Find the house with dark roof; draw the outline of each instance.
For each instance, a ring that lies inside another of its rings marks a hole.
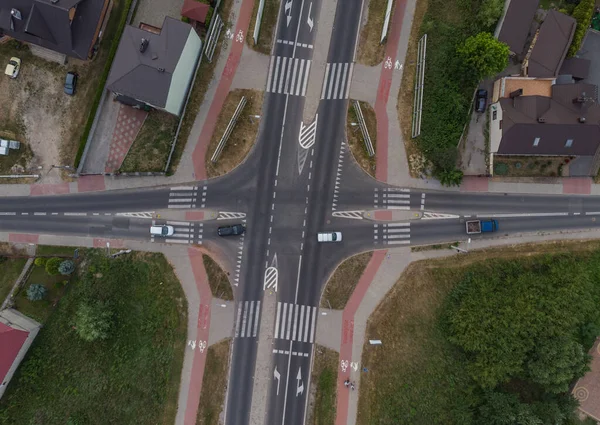
[[[20,41],[32,44],[68,56],[86,60],[92,57],[94,47],[98,40],[101,28],[107,13],[109,0],[0,0],[0,36],[6,35]]]
[[[4,393],[8,384],[37,334],[41,326],[40,324],[13,309],[5,309],[0,311],[0,399]]]
[[[498,40],[508,45],[511,55],[521,55],[524,51],[527,40],[529,36],[533,20],[539,4],[539,0],[509,0],[501,23],[500,30],[497,35]]]
[[[572,41],[576,27],[576,20],[570,16],[564,14],[554,10],[549,10],[540,28],[534,37],[529,50],[522,65],[522,72],[524,76],[541,78],[554,77],[558,76]]]
[[[523,89],[516,89],[506,94],[490,107],[490,162],[492,166],[496,156],[557,156],[571,158],[569,169],[569,176],[588,176],[597,174],[600,163],[600,109],[597,85],[579,83],[577,84],[552,84],[550,96],[538,95],[523,96]]]
[[[201,41],[194,29],[188,24],[166,16],[159,35],[128,25],[123,33],[107,81],[107,88],[116,95],[117,99],[124,99],[125,102],[143,104],[179,116],[181,115],[188,93],[194,78],[201,52]]]

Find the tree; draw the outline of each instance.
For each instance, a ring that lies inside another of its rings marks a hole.
[[[494,76],[506,68],[508,63],[509,51],[508,45],[497,40],[492,34],[486,32],[482,32],[474,36],[469,37],[457,50],[459,55],[465,64],[474,71],[479,80]]]
[[[32,284],[28,287],[27,292],[27,298],[31,301],[37,301],[42,300],[45,296],[47,292],[47,290],[43,285],[39,284]]]
[[[113,314],[107,303],[97,301],[93,302],[88,301],[81,304],[76,312],[74,325],[77,333],[84,340],[90,342],[95,340],[108,338],[110,329],[112,325]]]
[[[37,257],[36,259],[35,257],[34,263],[36,266],[41,267],[45,266],[46,262],[46,258],[42,257]]]
[[[497,22],[500,18],[503,12],[504,2],[503,0],[483,0],[481,4],[480,8],[477,14],[477,19],[481,25],[482,29],[491,29]]]
[[[59,267],[62,261],[61,258],[56,257],[52,257],[54,258],[51,258],[46,262],[45,269],[48,274],[52,276],[60,274],[59,273]]]
[[[570,382],[575,378],[583,376],[589,369],[587,365],[591,358],[585,353],[581,344],[569,336],[563,335],[544,338],[535,345],[535,350],[527,364],[527,373],[532,381],[542,385],[548,391],[554,393],[562,393],[568,391]]]
[[[72,274],[75,269],[75,265],[73,261],[69,260],[64,260],[66,261],[61,262],[58,268],[58,271],[63,275],[68,275]]]
[[[447,186],[458,186],[461,184],[463,177],[463,171],[456,169],[452,169],[450,170],[444,170],[438,173],[438,177],[442,185]]]
[[[479,418],[478,423],[489,425],[543,425],[542,420],[536,414],[532,412],[529,406],[520,402],[517,396],[513,394],[507,394],[499,392],[488,392],[484,397],[484,402],[479,408],[478,414]]]

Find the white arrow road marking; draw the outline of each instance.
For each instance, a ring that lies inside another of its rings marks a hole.
[[[302,395],[303,393],[304,387],[302,381],[301,368],[299,368],[297,376],[297,387],[296,396]]]
[[[286,16],[287,20],[287,27],[288,25],[288,28],[292,18],[291,13],[291,11],[293,0],[289,0],[288,2],[287,0],[284,6],[284,12]],[[288,12],[288,11],[290,11],[289,15]]]
[[[276,394],[279,395],[280,379],[280,374],[277,370],[277,367],[275,367],[274,374],[274,379],[278,380],[277,381],[277,390]]]
[[[314,22],[312,18],[311,17],[312,3],[311,1],[309,8],[308,16],[307,21],[308,26],[309,24],[310,30],[312,32],[314,24]]]

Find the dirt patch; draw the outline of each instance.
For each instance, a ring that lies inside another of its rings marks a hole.
[[[358,121],[357,115],[354,106],[354,100],[348,103],[348,110],[346,131],[347,135],[348,143],[355,160],[365,172],[375,178],[376,168],[376,154],[370,158],[365,145],[363,136],[359,126],[355,125]],[[376,148],[376,138],[377,134],[376,123],[376,115],[374,110],[368,102],[359,101],[359,103],[374,149]]]
[[[231,339],[229,338],[208,348],[201,393],[196,422],[197,425],[219,425],[219,417],[223,409],[227,384],[227,377]]]
[[[349,258],[340,264],[328,281],[321,299],[321,308],[344,309],[357,284],[369,262],[373,254],[372,252],[366,252]]]
[[[144,123],[125,158],[119,171],[124,172],[163,172],[165,167],[179,120],[176,116],[162,111],[152,110],[149,113]]]
[[[280,4],[280,0],[265,0],[258,40],[257,44],[254,43],[253,35],[256,22],[256,17],[258,12],[259,0],[255,1],[250,24],[246,39],[247,45],[252,49],[258,52],[268,55],[271,54]]]
[[[308,415],[307,422],[310,425],[334,425],[336,412],[337,386],[337,368],[339,357],[338,352],[319,345],[315,345],[313,368],[311,373],[310,396],[310,404],[307,415]]]
[[[374,66],[379,64],[383,61],[385,54],[386,40],[382,43],[380,43],[384,23],[388,0],[369,0],[368,5],[367,19],[361,30],[360,39],[357,55],[357,62],[361,63],[368,66]],[[394,13],[395,5],[394,0],[390,16],[390,20]]]
[[[207,177],[212,178],[225,174],[241,164],[254,144],[257,136],[260,121],[252,116],[261,114],[263,99],[263,91],[236,89],[229,93],[220,112],[206,156],[206,164]],[[212,164],[211,158],[231,119],[243,95],[248,100],[217,162]]]
[[[409,163],[409,171],[412,177],[417,177],[426,169],[426,164],[419,150],[413,141],[412,136],[412,120],[414,97],[414,87],[416,72],[417,50],[423,20],[428,8],[428,0],[417,0],[412,25],[404,67],[401,85],[398,96],[397,108],[398,116]]]
[[[568,157],[539,157],[495,156],[494,163],[494,176],[521,177],[559,177],[563,175],[568,175],[567,168],[571,159]]]
[[[230,282],[228,276],[216,262],[208,255],[202,255],[203,262],[207,275],[213,297],[225,300],[233,300],[233,294]]]

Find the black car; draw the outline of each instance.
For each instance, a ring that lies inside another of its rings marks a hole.
[[[243,234],[245,232],[245,228],[246,227],[241,224],[234,224],[236,225],[227,226],[223,226],[218,228],[218,235],[221,236],[235,236]]]
[[[488,94],[487,90],[483,89],[480,89],[477,91],[475,105],[476,103],[476,112],[481,113],[485,112],[487,105],[487,100]]]
[[[78,76],[78,74],[74,72],[68,72],[66,76],[66,78],[64,88],[64,92],[69,95],[73,95],[75,94]]]

